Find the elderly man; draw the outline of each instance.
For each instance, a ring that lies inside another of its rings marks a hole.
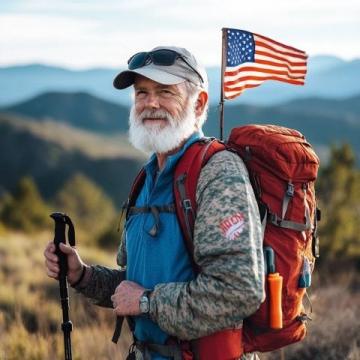
[[[203,338],[223,330],[241,328],[242,320],[258,308],[263,297],[263,265],[261,228],[257,206],[245,166],[238,156],[228,151],[221,151],[213,156],[202,169],[196,190],[197,209],[194,230],[194,260],[201,270],[195,273],[192,263],[192,259],[186,248],[180,225],[175,213],[167,210],[174,202],[173,186],[175,166],[191,145],[203,137],[201,129],[206,117],[208,103],[207,74],[191,53],[181,47],[156,47],[149,52],[137,53],[128,60],[128,69],[118,74],[113,84],[118,90],[134,85],[134,103],[130,112],[130,141],[136,148],[153,154],[144,167],[146,177],[136,200],[136,208],[158,208],[157,214],[145,211],[134,212],[128,215],[117,259],[120,269],[111,269],[98,265],[89,266],[82,261],[76,249],[61,243],[61,249],[68,257],[68,282],[98,305],[112,307],[118,316],[126,316],[130,319],[136,348],[129,358],[160,359],[198,358],[196,347],[186,346],[188,340]],[[53,243],[49,243],[45,250],[48,277],[57,278],[59,271],[58,261]],[[224,224],[240,214],[242,219],[237,222],[237,232],[229,234]],[[179,353],[173,348],[180,347]]]

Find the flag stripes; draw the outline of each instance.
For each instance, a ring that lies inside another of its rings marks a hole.
[[[296,85],[303,85],[305,81],[305,77],[307,69],[307,56],[305,52],[260,35],[234,29],[227,29],[227,42],[222,46],[226,46],[227,60],[224,75],[224,95],[225,99],[232,99],[239,95],[246,89],[255,87],[260,85],[265,81],[270,80],[274,80]]]

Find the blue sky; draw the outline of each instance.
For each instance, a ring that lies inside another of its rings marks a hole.
[[[231,27],[252,31],[306,51],[310,56],[322,54],[335,55],[348,60],[360,57],[360,0],[277,0],[269,1],[247,0],[179,0],[175,1],[165,0],[103,0],[99,1],[83,0],[0,0],[0,66],[33,62],[59,65],[73,68],[104,67],[115,67],[124,66],[129,56],[138,51],[148,50],[158,45],[170,45],[184,46],[194,53],[205,65],[219,65],[221,55],[221,27]]]

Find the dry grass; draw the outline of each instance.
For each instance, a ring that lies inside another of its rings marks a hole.
[[[43,250],[46,244],[52,237],[51,233],[40,234],[34,239],[22,234],[8,233],[3,229],[0,230],[0,360],[51,360],[63,358],[63,337],[60,326],[62,320],[58,294],[58,283],[46,277],[43,261]],[[322,284],[315,278],[311,298],[313,305],[312,321],[309,325],[309,331],[306,339],[301,343],[290,346],[281,352],[260,355],[262,360],[284,359],[288,360],[301,359],[328,360],[335,359],[360,360],[360,309],[359,274],[355,272],[348,272],[326,284]],[[72,336],[73,360],[89,360],[124,359],[130,340],[129,332],[125,332],[118,345],[111,344],[111,339],[114,326],[114,317],[112,311],[95,307],[71,290],[70,317],[74,325]],[[80,246],[80,252],[89,263],[99,263],[112,266],[115,261],[114,254],[110,254],[95,248]]]
[[[0,351],[0,360],[51,360],[63,358],[63,337],[60,327],[62,316],[59,300],[58,283],[46,277],[42,251],[52,235],[48,233],[43,233],[32,239],[22,234],[7,233],[3,231],[0,235]],[[111,310],[98,308],[94,306],[70,289],[70,317],[74,326],[72,337],[73,359],[122,359],[127,349],[130,338],[129,333],[125,331],[123,339],[116,346],[110,341],[114,327],[115,319]],[[115,260],[113,255],[93,248],[79,249],[89,263],[98,263],[113,265]]]

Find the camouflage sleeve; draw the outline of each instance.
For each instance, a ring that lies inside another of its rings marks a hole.
[[[150,316],[167,333],[183,339],[192,339],[204,336],[222,329],[240,327],[243,319],[253,313],[259,306],[264,297],[263,280],[263,263],[261,226],[257,205],[245,166],[238,155],[224,151],[213,156],[201,172],[196,192],[198,208],[194,231],[194,257],[197,264],[201,267],[201,271],[195,279],[186,283],[170,283],[157,285],[151,295]]]
[[[114,293],[116,288],[125,277],[125,270],[111,269],[107,267],[98,265],[93,265],[89,267],[90,274],[89,278],[84,285],[80,283],[75,289],[86,297],[90,299],[93,303],[99,306],[111,308],[114,307],[110,298]]]

